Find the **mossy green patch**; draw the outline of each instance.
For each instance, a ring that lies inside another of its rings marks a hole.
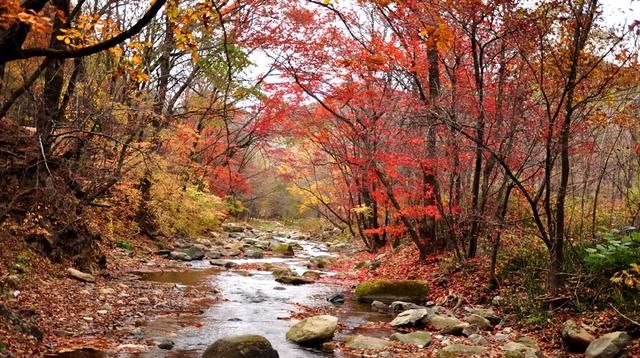
[[[272,249],[273,254],[278,254],[288,256],[294,256],[294,251],[292,246],[288,244],[282,243],[283,244],[279,244]]]
[[[404,301],[418,303],[423,302],[428,291],[428,287],[426,283],[422,281],[410,280],[372,280],[361,283],[356,287],[355,292],[356,299],[361,302],[371,302],[375,300],[381,301],[385,303],[390,303],[394,301]]]

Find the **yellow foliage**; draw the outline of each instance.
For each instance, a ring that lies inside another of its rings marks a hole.
[[[178,176],[164,171],[160,171],[153,174],[151,209],[155,215],[159,231],[166,236],[186,236],[193,237],[202,235],[217,228],[222,218],[226,216],[225,205],[221,198],[209,193],[201,191],[192,186],[182,187]]]
[[[610,281],[615,284],[619,286],[623,286],[630,289],[640,289],[640,266],[636,263],[630,264],[630,269],[620,271],[616,273],[611,277]]]

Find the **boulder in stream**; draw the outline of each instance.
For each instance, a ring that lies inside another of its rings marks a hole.
[[[270,358],[279,358],[278,352],[274,349],[269,341],[264,337],[257,335],[243,335],[239,336],[232,336],[219,339],[207,348],[207,350],[203,353],[202,358],[247,358],[251,357]]]
[[[372,311],[381,313],[385,313],[389,311],[389,306],[386,304],[382,302],[378,301],[374,301],[371,303],[371,307]]]
[[[181,251],[187,255],[193,260],[200,260],[205,256],[205,252],[206,248],[203,245],[197,244],[193,245],[191,245],[181,249]]]
[[[329,340],[332,338],[337,328],[338,318],[330,315],[321,315],[307,318],[297,323],[290,328],[286,335],[287,339],[299,344],[306,345],[320,344]]]
[[[285,243],[281,243],[272,248],[272,253],[277,254],[285,256],[294,256],[295,254],[293,247],[290,245]]]
[[[330,295],[326,300],[335,305],[342,304],[345,302],[345,298],[343,293],[337,293]]]
[[[252,248],[245,250],[244,255],[247,258],[256,259],[260,259],[263,257],[263,253],[261,249],[255,248]]]
[[[428,291],[428,287],[425,282],[414,280],[370,280],[357,285],[355,291],[355,296],[358,301],[363,302],[371,302],[375,300],[387,303],[391,303],[395,301],[404,301],[416,303],[423,302]]]
[[[285,284],[295,285],[299,285],[308,284],[314,283],[314,281],[308,278],[299,276],[289,275],[284,275],[276,277],[275,281],[278,282]]]

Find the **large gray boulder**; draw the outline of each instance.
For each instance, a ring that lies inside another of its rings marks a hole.
[[[614,358],[620,356],[626,347],[631,341],[631,337],[625,332],[618,331],[606,334],[596,339],[590,343],[585,352],[586,356],[590,358]]]
[[[371,302],[375,300],[387,303],[391,303],[395,301],[404,301],[416,303],[420,303],[424,301],[429,288],[425,282],[413,280],[370,280],[357,285],[355,291],[355,296],[358,301],[363,302]]]
[[[396,327],[401,327],[418,326],[424,324],[423,320],[429,313],[427,309],[423,308],[421,309],[412,309],[402,312],[395,317],[391,322],[391,326]]]
[[[561,331],[561,335],[563,342],[567,348],[571,351],[576,352],[584,352],[587,348],[596,338],[583,328],[577,325],[575,321],[569,320],[564,323]]]
[[[206,249],[203,245],[197,244],[182,248],[181,251],[188,255],[192,260],[200,260],[204,258]]]
[[[349,338],[346,342],[345,347],[352,349],[371,350],[381,350],[385,348],[389,345],[389,342],[383,339],[373,337],[358,335]]]
[[[286,335],[287,339],[296,343],[305,345],[322,343],[331,339],[336,331],[338,322],[338,318],[330,315],[321,315],[307,318],[297,323],[290,328]]]
[[[398,341],[405,343],[413,344],[421,348],[425,347],[430,344],[432,340],[432,336],[429,332],[421,331],[417,331],[404,334],[397,332],[391,335],[390,339]]]
[[[264,358],[279,358],[279,355],[277,351],[273,349],[270,342],[264,337],[257,335],[244,335],[240,336],[234,336],[222,338],[218,340],[208,347],[206,351],[203,353],[202,358],[253,358],[257,357]]]

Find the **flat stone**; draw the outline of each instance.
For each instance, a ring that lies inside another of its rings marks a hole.
[[[391,343],[383,339],[373,337],[358,335],[349,338],[346,342],[345,347],[352,349],[373,350],[381,350],[387,347]]]
[[[487,351],[486,347],[469,345],[459,344],[451,344],[447,346],[438,353],[438,358],[447,358],[477,355],[485,353]]]
[[[482,335],[478,334],[472,334],[468,336],[469,341],[476,345],[484,346],[489,344],[489,343]]]
[[[296,285],[311,284],[315,282],[305,277],[297,276],[286,275],[284,276],[276,277],[275,281],[285,284]]]
[[[412,309],[402,312],[395,317],[391,322],[391,326],[396,327],[403,327],[414,326],[423,324],[423,320],[428,314],[427,309]]]
[[[538,349],[519,342],[508,342],[501,348],[503,349],[505,358],[533,358],[540,357],[541,351]]]
[[[463,330],[468,324],[457,319],[458,318],[439,315],[434,315],[429,318],[429,322],[430,326],[444,334],[461,335]]]
[[[432,336],[429,332],[421,331],[411,332],[406,334],[398,333],[397,332],[391,335],[390,339],[398,341],[405,343],[413,344],[421,348],[425,347],[430,344],[432,340]]]

